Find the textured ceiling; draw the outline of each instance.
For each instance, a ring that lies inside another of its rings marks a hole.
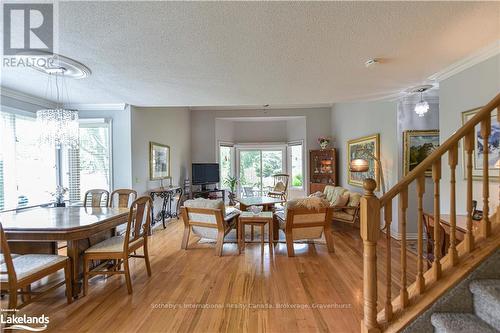
[[[60,2],[59,7],[59,53],[82,62],[91,68],[93,76],[84,80],[69,82],[69,95],[73,103],[126,103],[144,106],[195,106],[324,104],[350,100],[370,99],[394,93],[423,82],[432,74],[500,39],[500,2],[203,2]],[[45,75],[28,69],[2,69],[2,86],[44,98],[47,79]],[[384,59],[382,64],[367,69],[363,63],[372,56]]]

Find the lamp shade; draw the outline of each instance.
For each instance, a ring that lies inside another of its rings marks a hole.
[[[367,160],[363,159],[352,159],[350,163],[350,171],[353,172],[367,172],[369,169],[369,163]]]

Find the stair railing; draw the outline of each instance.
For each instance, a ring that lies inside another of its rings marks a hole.
[[[443,270],[457,265],[467,255],[474,251],[479,234],[482,240],[491,236],[492,224],[490,216],[489,195],[490,178],[488,161],[489,151],[488,139],[491,131],[491,120],[494,110],[500,106],[500,93],[472,118],[384,195],[378,199],[374,193],[377,183],[372,179],[366,179],[363,185],[365,193],[361,200],[360,213],[360,232],[364,247],[363,264],[363,292],[364,312],[361,328],[362,332],[377,332],[398,330],[408,323],[401,324],[401,314],[409,311],[411,307],[417,306],[422,297],[443,275]],[[458,161],[458,146],[462,139],[465,152],[466,177],[467,227],[463,242],[464,251],[457,251],[456,228],[456,169]],[[407,249],[406,231],[408,200],[408,186],[416,181],[417,201],[417,270],[415,282],[410,288],[407,284]],[[424,271],[423,256],[423,196],[425,192],[425,172],[431,168],[434,194],[433,211],[434,228],[433,235],[434,260],[429,271]],[[475,127],[480,124],[480,134],[483,141],[483,172],[482,183],[483,217],[480,228],[480,233],[473,231],[472,217],[473,213],[473,162],[472,158],[475,145]],[[440,200],[440,188],[442,157],[448,153],[448,165],[450,169],[450,242],[448,251],[445,257],[441,258]],[[399,295],[392,297],[391,238],[392,204],[397,195],[399,200],[400,231],[401,239]],[[383,214],[386,243],[386,262],[379,267],[385,266],[385,282],[377,281],[377,244],[380,234],[380,218],[382,209]],[[377,288],[378,283],[385,283],[385,295],[378,295]],[[500,213],[497,206],[496,224],[500,224]],[[399,321],[397,328],[391,327],[395,321]],[[500,122],[500,112],[497,111],[497,118]],[[444,269],[442,265],[444,261],[447,265]],[[381,300],[379,309],[377,299]]]

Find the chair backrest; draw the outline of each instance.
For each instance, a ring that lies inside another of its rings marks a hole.
[[[333,215],[333,207],[314,208],[298,207],[292,207],[287,209],[286,218],[285,232],[293,234],[293,239],[306,239],[319,238],[332,219]]]
[[[0,273],[2,275],[8,275],[8,282],[9,284],[17,282],[17,278],[12,259],[9,246],[6,238],[5,235],[2,224],[0,222],[0,245],[1,253],[3,256],[4,262],[6,266],[7,270],[5,271],[2,270]]]
[[[128,208],[129,206],[129,202],[132,201],[136,200],[137,196],[137,192],[135,190],[129,189],[117,189],[112,192],[109,199],[109,207],[124,208]],[[117,200],[115,200],[115,197],[117,197]]]
[[[223,213],[221,209],[211,208],[204,208],[190,207],[182,206],[181,209],[182,216],[185,224],[189,226],[205,227],[212,228],[216,228],[224,231],[224,222]]]
[[[128,217],[127,227],[125,235],[124,248],[125,252],[129,248],[129,244],[133,243],[139,239],[147,236],[149,232],[151,220],[151,213],[152,201],[149,196],[142,196],[137,199],[131,204]]]
[[[291,177],[287,174],[275,174],[274,176],[273,174],[274,182],[274,186],[276,186],[280,181],[284,186],[285,187],[283,191],[284,192],[286,192],[288,187],[289,177]]]
[[[108,205],[109,197],[109,193],[107,190],[101,189],[92,189],[85,192],[83,204],[84,207],[107,207]]]

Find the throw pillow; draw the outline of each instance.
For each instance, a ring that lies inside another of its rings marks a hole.
[[[310,194],[309,197],[316,197],[324,199],[326,199],[326,194],[320,191],[317,191],[317,192]]]
[[[349,200],[350,196],[349,192],[347,192],[343,194],[339,196],[338,196],[337,200],[333,203],[333,207],[339,207],[346,206]],[[339,211],[343,209],[341,208],[334,208],[335,211]]]
[[[277,192],[284,192],[286,188],[285,184],[283,182],[279,181],[280,182],[277,182],[274,188],[274,191]]]

